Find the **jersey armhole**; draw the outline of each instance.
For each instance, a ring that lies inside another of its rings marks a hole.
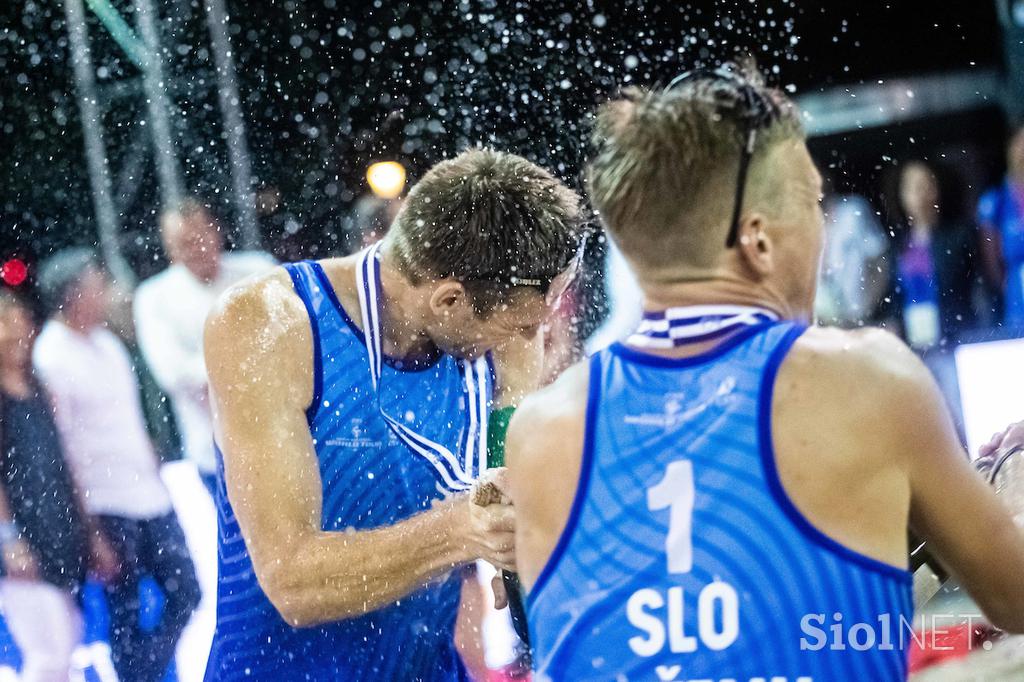
[[[588,394],[584,426],[584,436],[578,480],[574,497],[566,523],[552,552],[527,596],[527,615],[532,611],[538,596],[557,568],[574,535],[588,491],[593,465],[593,456],[598,407],[600,402],[601,372],[601,353],[595,353],[589,360]]]
[[[775,383],[779,369],[795,342],[807,329],[802,325],[795,325],[786,331],[781,340],[771,352],[762,377],[758,400],[758,440],[766,483],[775,501],[794,525],[808,540],[843,559],[870,571],[882,574],[906,583],[912,582],[912,575],[906,570],[860,553],[838,542],[817,528],[797,507],[786,492],[780,478],[776,464],[776,455],[773,442],[771,415]]]
[[[313,378],[314,382],[312,399],[306,410],[307,423],[311,426],[318,411],[322,400],[323,378],[322,357],[318,319],[307,284],[298,270],[303,267],[311,268],[307,262],[287,264],[284,266],[292,281],[294,290],[303,303],[309,319],[312,339]]]

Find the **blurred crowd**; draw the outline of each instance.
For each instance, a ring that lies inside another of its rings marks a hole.
[[[906,161],[897,169],[894,211],[882,212],[862,195],[834,191],[835,179],[825,170],[824,210],[826,225],[821,275],[815,307],[818,323],[849,327],[871,324],[885,327],[900,334],[925,360],[946,395],[959,428],[963,430],[952,351],[961,342],[1024,336],[1024,127],[1013,134],[1006,147],[1006,175],[1002,183],[983,192],[972,212],[966,215],[953,198],[959,178],[955,167],[919,160]]]
[[[272,267],[276,259],[263,252],[226,252],[217,218],[200,200],[188,199],[161,214],[158,225],[168,266],[129,293],[111,284],[93,251],[81,247],[58,252],[41,264],[36,285],[46,318],[38,325],[33,307],[10,291],[0,292],[0,545],[3,551],[0,590],[4,618],[23,658],[23,681],[65,680],[84,627],[78,599],[89,572],[102,583],[110,614],[110,658],[120,680],[162,680],[182,632],[201,600],[214,598],[197,576],[196,563],[217,561],[212,555],[194,558],[161,473],[161,461],[185,458],[213,496],[217,469],[202,347],[203,321],[220,295],[239,280]],[[826,177],[826,240],[816,309],[820,323],[850,327],[876,323],[898,331],[932,368],[948,395],[955,392],[949,349],[985,330],[1000,336],[1024,335],[1024,128],[1008,142],[1006,179],[983,194],[972,217],[955,214],[946,193],[948,169],[919,159],[903,163],[898,174],[898,220],[892,221],[863,196],[835,191],[835,178]],[[604,278],[610,321],[591,339],[593,348],[630,332],[641,303],[614,249],[609,250]],[[359,202],[331,255],[350,252],[383,235],[399,208],[400,200],[368,196]],[[552,366],[566,365],[580,353],[582,308],[593,305],[594,296],[579,290],[569,297],[549,329],[548,352],[563,358]],[[257,207],[277,256],[288,259],[304,258],[292,239],[302,227],[283,207],[279,192],[271,187],[259,193]],[[154,581],[163,598],[159,621],[141,628],[140,583],[145,575]]]
[[[187,541],[161,472],[161,459],[187,458],[212,494],[216,466],[201,335],[207,312],[225,289],[243,278],[271,267],[275,261],[266,253],[224,252],[220,227],[207,207],[191,199],[162,214],[159,225],[169,267],[141,283],[132,297],[112,285],[92,249],[72,248],[56,253],[41,264],[36,285],[46,318],[39,329],[29,305],[9,291],[0,293],[0,440],[4,454],[0,472],[0,542],[4,551],[0,589],[4,619],[22,657],[22,681],[67,680],[73,654],[84,634],[80,598],[89,571],[103,583],[110,623],[110,658],[118,679],[142,682],[163,680],[183,630],[204,596]],[[157,622],[144,624],[141,582],[146,576],[155,584],[162,603]]]
[[[973,215],[963,216],[949,196],[956,181],[956,169],[920,160],[907,161],[898,170],[896,218],[883,225],[883,214],[863,196],[836,192],[831,188],[835,180],[826,174],[826,239],[816,309],[819,322],[849,327],[872,323],[896,328],[913,348],[923,352],[956,344],[981,329],[1004,328],[1010,334],[1024,326],[1024,129],[1016,131],[1006,148],[1007,173],[1003,183],[984,192]]]

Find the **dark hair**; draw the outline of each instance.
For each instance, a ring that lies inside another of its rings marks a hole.
[[[902,205],[901,188],[904,174],[908,168],[915,165],[923,168],[933,177],[938,197],[938,217],[939,223],[936,228],[941,229],[964,220],[965,214],[965,197],[961,180],[956,170],[947,164],[918,158],[912,158],[904,161],[892,177],[895,201],[893,205],[892,217],[895,222],[905,225],[909,219]]]
[[[471,296],[477,313],[488,314],[518,280],[537,281],[539,289],[546,289],[552,279],[566,268],[576,251],[582,225],[580,197],[547,171],[520,156],[488,149],[467,151],[430,169],[411,190],[387,237],[400,270],[416,285],[425,278],[452,278],[461,281]]]
[[[62,250],[46,259],[40,267],[37,283],[40,295],[47,314],[52,314],[63,307],[67,302],[69,292],[83,277],[91,269],[101,269],[101,264],[94,251],[85,247],[75,247]]]

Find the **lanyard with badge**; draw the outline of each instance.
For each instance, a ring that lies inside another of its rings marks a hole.
[[[492,384],[490,368],[485,357],[472,361],[464,359],[458,360],[464,379],[465,396],[469,419],[464,451],[461,456],[443,444],[434,441],[388,414],[381,405],[380,388],[383,361],[381,321],[380,311],[382,294],[379,258],[380,241],[365,249],[360,255],[357,270],[357,287],[371,381],[380,414],[392,432],[415,453],[424,458],[437,472],[446,487],[453,492],[469,490],[476,479],[486,468],[487,420]]]

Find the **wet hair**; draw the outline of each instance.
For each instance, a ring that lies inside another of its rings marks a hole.
[[[411,190],[387,237],[399,269],[415,285],[426,279],[454,278],[466,286],[478,314],[487,315],[501,301],[506,299],[515,279],[539,281],[542,290],[567,267],[577,249],[582,225],[580,197],[551,174],[520,156],[488,149],[474,149],[433,166]]]
[[[101,264],[94,251],[85,247],[74,247],[62,250],[46,259],[40,266],[37,282],[39,293],[47,314],[53,314],[67,304],[70,292],[90,270],[101,269]]]
[[[628,88],[598,109],[592,133],[592,152],[587,171],[588,193],[607,229],[627,256],[637,256],[651,269],[670,268],[682,261],[697,266],[711,266],[720,253],[729,230],[741,153],[746,142],[751,92],[778,110],[770,123],[757,129],[747,185],[746,203],[755,196],[773,196],[768,185],[779,175],[760,167],[770,149],[785,139],[805,139],[797,110],[781,91],[767,87],[753,66],[739,66],[735,78],[686,78],[673,87],[656,89]]]

